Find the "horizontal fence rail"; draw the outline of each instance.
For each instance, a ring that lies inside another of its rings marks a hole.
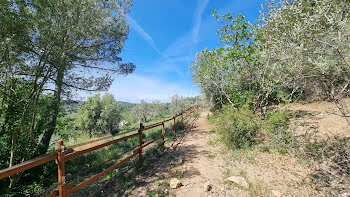
[[[176,118],[181,117],[181,125],[184,129],[184,120],[186,119],[191,120],[193,113],[197,111],[200,107],[199,105],[195,105],[170,118],[164,119],[160,122],[145,126],[141,122],[139,128],[134,128],[124,132],[120,133],[116,136],[107,136],[88,141],[68,148],[65,147],[62,139],[57,142],[57,153],[55,153],[38,157],[13,166],[0,171],[0,179],[3,179],[24,171],[49,162],[54,160],[58,166],[58,188],[47,196],[52,197],[57,197],[55,196],[63,197],[67,196],[77,191],[87,185],[93,182],[135,157],[138,156],[138,166],[141,167],[142,163],[142,149],[162,138],[163,146],[165,142],[165,134],[173,131],[176,136]],[[139,145],[135,147],[131,154],[128,155],[124,154],[126,157],[108,168],[76,185],[72,183],[67,184],[65,174],[65,162],[69,160],[82,155],[102,148],[123,141],[139,136]],[[162,131],[161,135],[146,142],[143,141],[143,132],[150,129],[155,128],[160,126],[162,127]],[[106,140],[110,140],[94,146],[86,148],[84,146]],[[165,130],[165,122],[173,122],[172,127]],[[131,132],[134,131],[136,132],[125,136],[120,136]],[[114,138],[119,136],[119,138],[115,139]]]

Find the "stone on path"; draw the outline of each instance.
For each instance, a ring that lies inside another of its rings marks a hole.
[[[210,181],[206,181],[204,184],[204,191],[210,191],[212,188],[212,183],[211,185]]]
[[[278,190],[272,190],[271,192],[274,197],[281,197],[282,195],[282,193]]]
[[[249,185],[247,181],[246,181],[244,177],[236,176],[232,176],[226,179],[229,180],[229,181],[234,183],[244,188],[249,189]]]
[[[170,180],[170,188],[175,189],[176,189],[182,186],[182,183],[176,178],[174,178]]]

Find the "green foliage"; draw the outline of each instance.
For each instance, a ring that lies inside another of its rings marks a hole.
[[[121,109],[117,102],[115,100],[112,94],[106,93],[103,97],[101,101],[102,108],[100,114],[100,118],[97,123],[98,126],[102,129],[103,133],[110,133],[113,135],[117,133],[118,131],[119,123],[121,119],[121,114],[120,116]]]
[[[289,130],[289,119],[290,115],[287,111],[281,110],[271,111],[267,113],[265,117],[258,116],[254,111],[252,106],[247,103],[240,108],[236,109],[229,105],[224,106],[221,110],[216,112],[209,120],[214,124],[214,131],[218,133],[223,143],[230,148],[245,148],[262,143],[264,143],[265,148],[270,149],[275,149],[282,153],[286,152],[292,141],[292,137]]]
[[[101,95],[97,94],[93,96],[88,98],[87,101],[82,104],[78,111],[78,114],[77,123],[80,128],[86,131],[89,131],[90,136],[91,136],[93,131],[97,132],[98,131],[98,127],[97,123],[100,117],[101,109],[102,108],[100,100],[100,96]]]
[[[126,102],[121,101],[117,101],[117,102],[121,109],[121,112],[127,112],[132,111],[132,108],[137,105],[137,104]]]
[[[190,105],[189,100],[188,100],[184,97],[180,96],[176,94],[171,97],[170,110],[170,112],[173,114],[178,114],[184,109],[188,108]]]
[[[125,19],[132,2],[128,0],[113,0],[109,1],[99,0],[88,1],[84,0],[73,1],[69,0],[50,0],[46,1],[34,0],[29,1],[13,0],[0,1],[0,137],[0,165],[1,169],[8,167],[32,158],[40,154],[46,153],[53,134],[59,136],[65,137],[69,136],[72,121],[75,117],[66,117],[62,108],[61,101],[62,96],[70,97],[73,90],[87,90],[92,91],[107,90],[112,81],[112,74],[127,74],[135,70],[135,65],[131,63],[121,63],[121,59],[118,55],[124,46],[129,30]],[[20,173],[11,177],[9,182],[5,180],[0,180],[1,186],[13,188],[20,179],[26,176]],[[35,185],[36,177],[41,173],[36,173],[32,181],[20,182],[24,186],[16,190],[24,190],[28,183],[33,183],[32,189],[36,190],[41,183]]]
[[[245,20],[244,16],[239,14],[234,17],[229,14],[221,15],[214,13],[214,14],[223,27],[218,30],[220,41],[227,44],[223,47],[211,50],[206,49],[198,53],[190,69],[194,72],[192,76],[195,82],[200,86],[203,93],[213,102],[215,107],[218,108],[228,103],[235,107],[241,106],[250,100],[254,101],[257,107],[266,106],[269,102],[271,93],[273,89],[269,87],[268,83],[265,79],[268,73],[264,65],[261,61],[260,53],[261,49],[259,45],[260,39],[257,33],[257,25]]]
[[[140,104],[134,107],[133,110],[134,114],[138,116],[139,117],[141,121],[146,122],[147,122],[147,119],[151,112],[151,108],[150,104],[143,100],[141,100]]]
[[[290,114],[285,110],[276,110],[274,111],[269,111],[266,116],[268,120],[269,124],[268,124],[267,128],[269,132],[274,133],[278,132],[281,130],[285,131],[288,129]]]
[[[254,111],[246,104],[242,106],[242,107],[238,109],[234,109],[229,105],[224,106],[222,110],[216,113],[216,118],[212,120],[214,124],[214,129],[220,136],[224,144],[225,144],[229,147],[238,148],[245,148],[253,145],[259,142],[259,137],[262,133],[261,126],[261,119],[255,115]]]
[[[260,27],[260,32],[264,37],[264,42],[262,42],[266,48],[266,57],[271,65],[275,65],[278,70],[291,80],[283,85],[295,89],[300,88],[309,97],[324,99],[326,98],[333,99],[342,95],[347,95],[349,90],[346,86],[349,81],[350,64],[347,60],[350,48],[347,44],[349,37],[349,13],[350,7],[348,2],[344,1],[310,1],[301,0],[291,3],[284,1],[279,3],[269,4],[266,7],[266,12],[262,14],[261,19],[264,25]]]
[[[229,102],[233,107],[238,107],[249,100],[253,101],[255,110],[260,110],[264,115],[266,106],[301,99],[323,99],[333,100],[345,118],[348,113],[345,106],[340,102],[342,96],[350,96],[350,70],[349,55],[350,48],[348,44],[350,33],[349,29],[350,25],[349,15],[350,5],[347,1],[324,1],[320,0],[314,1],[299,0],[297,1],[269,1],[263,9],[258,23],[252,24],[240,13],[234,17],[230,13],[222,15],[214,11],[213,14],[222,26],[217,32],[219,36],[219,41],[225,43],[224,47],[211,50],[206,49],[198,53],[192,67],[194,81],[200,86],[203,93],[207,95],[217,109]],[[346,119],[350,125],[350,119]]]
[[[277,149],[278,152],[282,153],[286,153],[291,144],[293,139],[291,133],[289,129],[289,122],[290,114],[285,110],[277,110],[273,111],[269,111],[266,116],[263,127],[264,127],[265,131],[266,138],[265,142],[269,148]]]
[[[87,101],[82,104],[79,109],[77,118],[76,122],[79,127],[80,128],[85,131],[89,131],[90,136],[91,138],[92,133],[99,134],[104,134],[109,133],[113,135],[118,132],[119,123],[121,119],[121,111],[120,107],[111,94],[106,93],[100,101],[100,95],[98,94],[88,98]]]

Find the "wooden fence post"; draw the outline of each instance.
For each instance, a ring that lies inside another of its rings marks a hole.
[[[58,171],[58,179],[59,193],[59,197],[65,197],[65,169],[64,152],[64,144],[63,140],[59,140],[57,143],[58,153],[57,157]]]
[[[162,141],[164,147],[165,141],[165,131],[164,118],[162,120]]]
[[[173,124],[174,136],[176,133],[176,116],[173,116],[173,121],[174,119]]]
[[[142,163],[142,153],[143,139],[142,132],[144,128],[143,124],[141,123],[140,122],[140,127],[138,131],[139,135],[139,155],[138,166],[141,167]]]
[[[182,110],[181,115],[181,119],[182,129],[184,129],[183,118],[183,114],[184,112]]]

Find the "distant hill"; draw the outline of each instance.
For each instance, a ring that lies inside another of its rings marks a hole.
[[[131,111],[133,107],[137,105],[138,104],[132,103],[121,101],[117,101],[117,102],[121,107],[121,112],[126,112]]]

